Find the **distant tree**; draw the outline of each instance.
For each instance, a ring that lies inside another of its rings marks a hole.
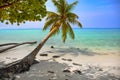
[[[27,21],[41,21],[42,18],[46,16],[46,9],[45,2],[48,0],[0,0],[0,22],[5,22],[6,24],[11,23],[11,24],[16,23],[19,25],[21,23],[25,23]]]

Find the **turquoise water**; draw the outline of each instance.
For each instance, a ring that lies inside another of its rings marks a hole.
[[[61,34],[55,36],[49,39],[45,45],[45,46],[49,46],[54,45],[55,47],[68,48],[76,48],[85,49],[96,52],[109,53],[107,52],[112,53],[120,53],[120,29],[74,29],[75,35],[75,40],[71,40],[68,35],[68,40],[67,38],[65,45],[63,42],[62,44]],[[50,31],[44,31],[44,32],[40,29],[38,30],[0,30],[0,43],[17,42],[32,41],[36,41],[40,42],[47,34]]]

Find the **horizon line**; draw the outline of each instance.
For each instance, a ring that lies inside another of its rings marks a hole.
[[[4,28],[0,29],[1,30],[32,30],[43,29],[41,28],[19,28],[21,29],[17,28],[12,28],[6,29],[8,28]],[[120,28],[72,28],[75,29],[120,29]],[[49,30],[48,28],[47,30]]]

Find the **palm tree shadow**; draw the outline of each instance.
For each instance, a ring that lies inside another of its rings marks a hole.
[[[71,54],[73,56],[84,55],[89,56],[102,55],[100,53],[96,52],[93,51],[87,48],[83,48],[83,49],[72,47],[68,47],[70,48],[55,48],[49,51],[42,52],[45,53],[58,53],[58,55],[62,56],[66,54]]]
[[[62,52],[68,54],[70,54],[74,56],[78,56],[79,54],[83,55],[90,56],[100,55],[100,53],[95,52],[87,48],[82,49],[73,47],[68,48],[64,49],[66,48],[59,48],[55,50],[57,53],[61,53]]]

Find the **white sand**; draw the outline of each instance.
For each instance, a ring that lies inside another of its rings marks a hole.
[[[73,53],[67,53],[63,51],[65,50],[61,51],[63,50],[59,51],[56,51],[59,49],[44,48],[43,48],[36,57],[37,57],[38,60],[45,60],[50,59],[53,57],[51,56],[57,55],[62,56],[60,58],[56,58],[55,60],[61,63],[66,62],[62,60],[62,58],[71,59],[72,59],[72,62],[75,62],[81,64],[90,64],[94,65],[109,66],[120,66],[120,61],[119,63],[120,59],[120,55],[114,54],[110,54],[108,55],[104,54],[106,55],[102,54],[104,55],[97,54],[99,55],[85,55]],[[42,54],[45,53],[49,55],[47,57],[39,56],[39,54]]]
[[[64,50],[60,49],[62,51],[59,51],[59,49],[52,49],[48,47],[43,47],[40,51],[37,56],[36,56],[38,60],[46,60],[52,58],[53,55],[59,55],[62,57],[54,59],[57,60],[57,61],[62,63],[64,61],[60,59],[62,58],[71,59],[72,59],[72,61],[77,63],[84,64],[91,64],[96,65],[111,66],[120,66],[120,61],[119,63],[120,59],[120,55],[113,54],[105,55],[98,55],[100,54],[96,55],[82,55],[85,53],[81,54],[71,52],[67,51],[69,52],[64,52]],[[13,57],[14,58],[17,58],[17,60],[22,58],[31,52],[35,47],[36,46],[23,45],[21,46],[20,46],[5,52],[4,53],[0,53],[0,61],[5,61],[5,63],[8,63],[12,61],[10,60],[14,61]],[[46,57],[39,56],[39,54],[44,54],[42,53],[46,53],[49,55]]]
[[[77,50],[72,50],[71,48],[71,51],[67,50],[65,52],[65,49],[61,50],[63,49],[56,48],[52,49],[48,47],[43,47],[37,56],[36,57],[37,60],[41,60],[56,61],[56,62],[68,64],[70,67],[71,65],[70,69],[71,71],[77,69],[84,71],[85,70],[89,68],[87,67],[94,66],[92,69],[96,66],[96,67],[100,67],[104,70],[103,73],[99,74],[96,72],[94,77],[99,76],[102,74],[103,74],[107,71],[109,73],[111,73],[119,77],[120,77],[120,55],[113,54],[105,55],[96,54],[94,55],[85,55]],[[29,46],[26,45],[22,46],[12,49],[11,50],[4,53],[0,53],[0,61],[4,61],[4,63],[9,63],[17,60],[22,58],[28,54],[36,47],[32,46]],[[74,65],[72,64],[74,63],[81,64],[82,66],[82,67]],[[55,56],[53,55],[61,56],[58,58],[52,58],[52,56]],[[45,54],[44,53],[49,55],[47,56],[40,56],[39,54]],[[66,59],[72,59],[72,61],[67,61],[63,60],[63,58]],[[92,75],[90,74],[85,74],[88,75]]]

